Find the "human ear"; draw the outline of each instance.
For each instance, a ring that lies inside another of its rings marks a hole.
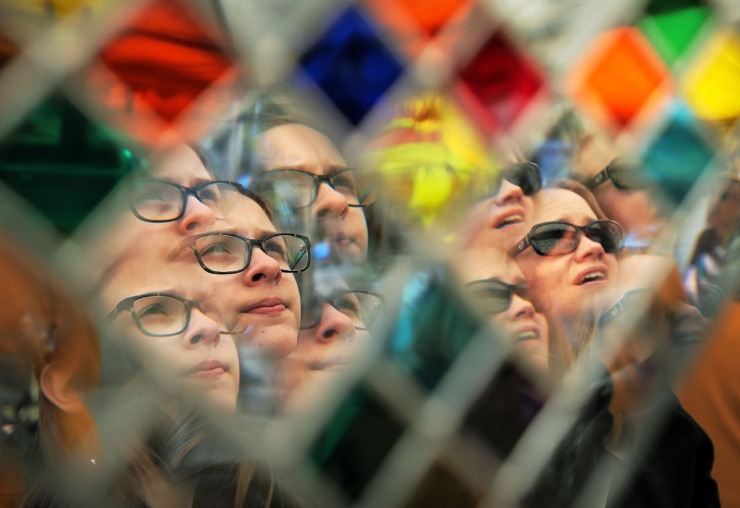
[[[73,385],[71,381],[71,372],[69,367],[63,367],[53,362],[44,367],[41,373],[39,385],[41,390],[47,399],[63,411],[69,413],[79,413],[87,410],[78,391]]]

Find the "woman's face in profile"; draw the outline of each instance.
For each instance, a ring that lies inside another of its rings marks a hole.
[[[462,237],[462,248],[494,248],[507,250],[526,234],[530,227],[534,211],[535,194],[529,195],[517,184],[507,179],[503,179],[496,193],[478,202],[467,215],[463,226],[464,230]]]
[[[496,330],[500,331],[505,339],[512,341],[513,347],[542,370],[547,370],[549,366],[549,352],[550,348],[549,327],[545,316],[536,309],[531,301],[531,296],[524,297],[512,292],[510,303],[507,308],[499,312],[489,313],[490,320]],[[468,250],[462,255],[458,271],[465,288],[471,292],[472,301],[481,303],[481,295],[476,292],[483,289],[487,281],[501,282],[513,286],[526,285],[526,280],[517,265],[500,250],[482,248]],[[497,295],[503,287],[492,286]],[[483,312],[489,312],[484,307]]]

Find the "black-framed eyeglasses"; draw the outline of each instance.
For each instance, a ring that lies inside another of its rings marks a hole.
[[[309,268],[311,257],[311,246],[309,238],[303,235],[291,233],[277,233],[266,236],[260,239],[247,238],[233,233],[221,232],[212,232],[186,237],[180,244],[180,249],[191,249],[200,265],[205,271],[215,274],[232,274],[241,272],[247,269],[251,260],[253,247],[257,247],[270,257],[277,261],[281,271],[287,273],[293,273],[302,272]]]
[[[173,222],[183,218],[186,209],[188,196],[193,196],[220,216],[224,215],[232,208],[244,189],[239,183],[227,181],[211,181],[192,187],[187,187],[165,180],[147,179],[132,182],[129,191],[129,199],[131,208],[136,217],[142,221],[156,223]]]
[[[486,314],[497,314],[505,311],[510,308],[515,294],[525,300],[530,301],[530,297],[529,290],[525,282],[517,284],[510,284],[497,279],[484,279],[470,282],[465,285],[465,289],[478,308]]]
[[[321,320],[324,304],[329,304],[352,320],[355,329],[364,330],[372,328],[378,321],[384,310],[384,298],[378,293],[362,290],[346,290],[325,298],[315,296],[302,305],[301,328],[308,329],[317,326]]]
[[[622,249],[624,238],[624,231],[618,222],[611,220],[595,220],[584,226],[579,226],[563,221],[544,222],[533,226],[528,234],[509,250],[510,256],[515,257],[531,246],[539,256],[553,256],[567,254],[573,252],[578,248],[581,238],[581,233],[591,240],[600,244],[606,253],[615,253]]]
[[[530,162],[521,162],[508,167],[499,174],[492,188],[488,190],[488,195],[496,195],[499,191],[503,180],[506,180],[522,189],[523,194],[529,196],[533,195],[540,191],[542,187],[542,176],[540,168],[536,163]]]
[[[598,320],[598,326],[600,329],[606,327],[621,316],[628,313],[637,314],[645,311],[652,301],[653,291],[649,289],[634,289],[626,292],[620,300],[601,314]]]
[[[614,159],[601,171],[592,177],[585,180],[584,183],[588,188],[592,190],[600,186],[608,180],[611,180],[615,188],[624,191],[642,189],[646,187],[645,177],[635,168],[627,165],[618,159]]]
[[[132,317],[138,329],[146,335],[161,337],[178,335],[186,331],[189,325],[193,307],[197,309],[220,324],[219,331],[223,334],[235,334],[241,331],[238,326],[227,326],[219,315],[215,315],[204,310],[201,302],[186,299],[174,294],[163,292],[153,292],[134,296],[121,300],[109,315],[109,319],[113,319],[122,312],[128,311]]]
[[[294,208],[305,208],[314,203],[318,195],[319,188],[322,183],[326,183],[333,189],[344,196],[351,207],[363,207],[373,204],[376,200],[375,186],[367,183],[365,178],[360,178],[359,172],[351,168],[336,170],[328,175],[318,175],[295,169],[280,169],[264,171],[257,176],[250,188],[270,201],[277,203],[285,203]]]

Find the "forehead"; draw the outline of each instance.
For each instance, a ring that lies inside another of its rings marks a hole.
[[[223,222],[224,227],[228,229],[232,229],[238,233],[249,237],[253,237],[266,232],[276,232],[276,228],[270,220],[263,208],[255,201],[248,197],[240,195],[234,204],[226,214]]]
[[[457,268],[458,273],[464,283],[470,282],[475,280],[490,279],[495,278],[510,283],[517,283],[524,279],[521,271],[515,263],[503,252],[496,249],[480,248],[482,249],[473,249],[465,251],[458,261]]]
[[[537,198],[537,202],[535,212],[535,223],[561,220],[571,222],[581,226],[585,223],[598,218],[593,210],[583,198],[574,192],[566,189],[543,189]]]
[[[271,128],[266,131],[257,139],[257,152],[262,169],[289,168],[299,169],[316,174],[327,174],[334,169],[346,167],[346,163],[332,143],[327,137],[315,130],[299,124],[288,124]]]
[[[147,249],[132,247],[123,254],[108,275],[102,287],[101,296],[105,305],[112,307],[124,298],[139,294],[162,291],[170,292],[188,299],[206,300],[212,296],[219,281],[218,276],[206,273],[195,263],[169,259]]]
[[[193,186],[213,179],[200,158],[192,148],[186,145],[181,145],[163,155],[157,162],[152,173],[155,178],[167,180],[185,186]]]

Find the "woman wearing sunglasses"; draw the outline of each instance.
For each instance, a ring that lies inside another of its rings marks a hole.
[[[501,172],[497,181],[486,190],[484,199],[480,200],[466,216],[462,240],[464,248],[492,247],[502,249],[507,249],[522,237],[529,229],[534,211],[534,197],[542,187],[542,177],[539,166],[531,162],[521,162],[507,167]]]
[[[561,321],[571,337],[583,315],[597,303],[597,298],[613,287],[618,275],[618,264],[616,254],[623,246],[623,230],[617,222],[607,219],[589,191],[579,183],[572,181],[562,181],[540,193],[533,219],[533,227],[509,251],[522,270],[531,286],[539,307],[553,312]]]
[[[626,232],[625,247],[639,251],[643,251],[650,247],[663,228],[664,220],[656,193],[651,191],[651,183],[639,168],[620,157],[616,144],[603,135],[591,135],[584,138],[579,145],[574,156],[574,177],[585,184],[593,193],[599,205],[609,218],[614,219],[622,225]]]
[[[484,315],[488,316],[495,329],[501,333],[502,337],[512,342],[512,347],[531,362],[543,372],[547,372],[552,368],[562,373],[567,359],[567,349],[555,327],[551,328],[548,318],[535,307],[528,283],[514,261],[505,252],[491,248],[480,248],[463,251],[456,264],[465,292]]]

